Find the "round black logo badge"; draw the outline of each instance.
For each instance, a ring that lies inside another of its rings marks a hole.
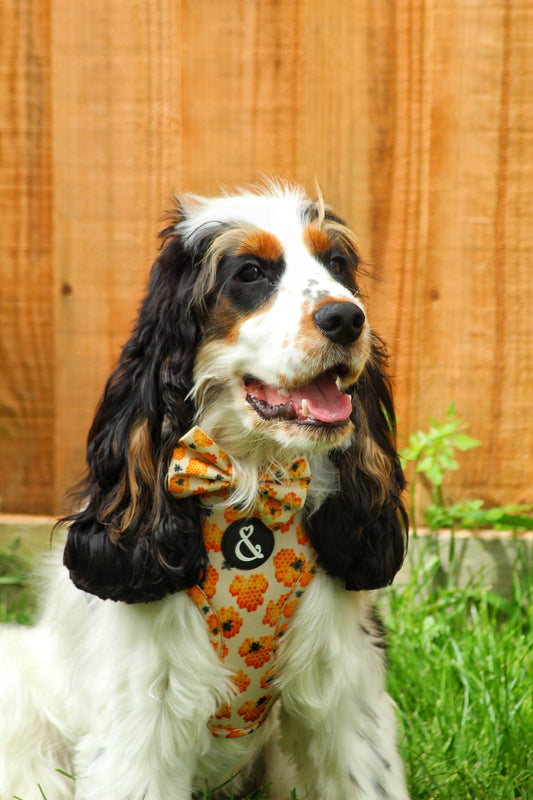
[[[244,570],[251,570],[262,565],[270,556],[274,547],[274,533],[258,518],[248,518],[243,520],[238,520],[230,524],[223,534],[221,545],[223,555],[228,565]]]

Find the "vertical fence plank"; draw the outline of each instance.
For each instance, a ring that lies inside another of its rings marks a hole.
[[[221,186],[260,180],[265,176],[280,175],[294,179],[296,168],[296,150],[301,120],[298,89],[301,77],[299,55],[300,2],[272,0],[245,2],[238,0],[210,3],[202,0],[196,3],[183,3],[180,32],[182,46],[182,95],[183,185],[204,192],[219,192]]]
[[[55,506],[60,507],[62,493],[82,476],[87,431],[104,383],[132,327],[157,246],[157,225],[163,226],[162,213],[171,203],[173,184],[179,183],[181,158],[180,45],[177,3],[170,1],[135,0],[124,14],[124,4],[102,0],[82,0],[74,4],[65,0],[55,0],[53,18],[54,69],[53,82],[54,110],[54,156],[56,197],[54,218],[57,313],[57,418],[58,490]]]
[[[1,272],[0,291],[0,509],[33,513],[46,512],[53,503],[55,471],[54,433],[54,357],[51,246],[51,197],[49,72],[50,68],[49,3],[29,0],[5,0],[0,11],[0,268]]]
[[[533,429],[527,422],[527,406],[531,407],[531,386],[522,369],[533,354],[529,311],[533,298],[533,274],[526,264],[531,263],[531,187],[533,122],[524,117],[533,97],[533,60],[526,44],[533,31],[533,12],[526,4],[459,2],[442,5],[425,2],[399,5],[395,18],[394,68],[397,84],[394,145],[389,157],[390,191],[371,198],[374,206],[383,205],[388,222],[384,241],[375,243],[389,275],[392,268],[396,290],[391,303],[375,311],[383,320],[393,350],[401,431],[405,434],[427,424],[428,416],[444,417],[447,406],[456,400],[458,413],[471,424],[470,432],[482,441],[481,449],[461,457],[462,471],[447,478],[449,500],[478,496],[490,503],[531,502]]]

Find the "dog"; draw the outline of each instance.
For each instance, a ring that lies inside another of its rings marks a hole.
[[[176,201],[135,327],[106,386],[88,436],[87,477],[78,489],[76,509],[67,519],[63,557],[49,567],[43,611],[35,628],[6,628],[0,641],[0,797],[59,800],[188,800],[206,790],[237,797],[265,785],[270,798],[289,798],[294,787],[303,800],[408,800],[403,768],[396,746],[394,706],[385,689],[384,633],[368,591],[390,584],[404,559],[408,524],[401,496],[405,483],[395,445],[395,420],[383,341],[370,329],[358,285],[359,248],[353,232],[320,198],[312,201],[299,186],[276,181],[217,197],[183,196]]]

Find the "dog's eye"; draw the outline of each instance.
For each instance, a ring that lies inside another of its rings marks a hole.
[[[241,267],[236,276],[237,280],[244,283],[252,283],[259,280],[264,277],[263,272],[258,264],[254,262],[247,262]]]
[[[336,276],[343,276],[346,272],[347,266],[347,262],[345,257],[339,254],[335,254],[330,257],[329,264],[329,268],[332,274]]]

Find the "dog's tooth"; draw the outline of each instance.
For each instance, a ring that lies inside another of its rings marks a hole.
[[[310,416],[309,408],[308,404],[308,400],[304,398],[301,402],[301,408],[302,412],[306,417]]]
[[[289,399],[290,397],[290,392],[284,387],[279,387],[279,395],[284,399]]]

